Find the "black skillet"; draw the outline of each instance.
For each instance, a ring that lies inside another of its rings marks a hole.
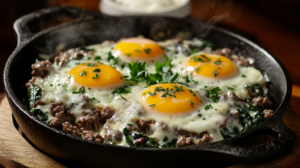
[[[72,7],[58,7],[39,10],[20,18],[14,23],[14,28],[18,37],[18,45],[7,61],[4,72],[4,81],[6,93],[16,121],[29,140],[42,151],[57,158],[96,167],[100,166],[113,167],[134,167],[141,166],[145,167],[186,166],[212,166],[224,162],[247,164],[255,164],[264,162],[281,156],[292,150],[297,136],[283,123],[282,118],[290,100],[292,84],[288,72],[279,60],[254,43],[234,33],[195,19],[181,19],[154,17],[112,17],[90,12]],[[269,95],[274,103],[275,114],[258,126],[247,132],[230,139],[204,145],[170,149],[133,148],[105,145],[77,138],[49,126],[30,113],[26,101],[26,90],[24,93],[24,83],[30,79],[30,65],[35,62],[34,57],[41,53],[48,54],[55,53],[58,45],[64,50],[85,45],[100,43],[105,40],[117,40],[123,37],[133,37],[139,35],[143,35],[148,38],[156,40],[169,39],[178,35],[191,39],[195,37],[211,41],[218,46],[232,48],[236,54],[255,58],[255,66],[268,76],[270,80],[268,85]],[[33,24],[41,25],[50,19],[64,17],[74,18],[74,21],[33,33],[29,28]],[[259,144],[245,145],[244,141],[251,141],[261,135],[269,135],[274,138],[270,141]]]

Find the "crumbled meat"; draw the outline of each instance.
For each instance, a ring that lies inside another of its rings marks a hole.
[[[41,100],[37,100],[39,101],[36,101],[33,107],[35,108],[36,107],[39,105],[45,105],[46,103]]]
[[[243,101],[243,98],[240,96],[236,96],[235,92],[234,91],[230,91],[228,94],[229,97],[237,101]]]
[[[158,126],[161,126],[163,130],[168,130],[168,125],[164,122],[156,122]]]
[[[77,124],[81,131],[88,130],[92,130],[97,131],[99,129],[100,125],[100,118],[98,113],[96,113],[92,116],[89,114],[84,115],[86,116],[81,116],[79,119],[78,124]]]
[[[230,114],[234,119],[238,119],[239,114],[238,110],[237,112],[233,114],[231,112]]]
[[[141,145],[145,143],[145,139],[146,138],[142,137],[137,139],[134,141],[134,144],[139,145]]]
[[[142,132],[146,133],[149,129],[149,124],[155,124],[155,121],[154,120],[146,121],[148,120],[143,120],[139,121],[141,120],[136,120],[136,123],[139,127]]]
[[[34,76],[38,77],[42,77],[42,78],[49,74],[49,70],[51,67],[52,63],[48,60],[44,61],[40,61],[36,63],[31,65],[32,70],[31,74]]]
[[[263,111],[264,115],[264,119],[266,119],[272,116],[273,114],[273,110],[269,109],[266,109]]]
[[[172,39],[173,43],[182,44],[183,43],[183,39],[180,37],[178,38],[174,38]]]
[[[252,92],[252,91],[248,89],[246,90],[248,94],[251,98],[257,97],[258,94],[256,92]]]
[[[177,142],[177,146],[180,147],[182,147],[192,145],[194,144],[193,139],[190,137],[187,138],[182,136],[178,138],[176,144]]]
[[[219,49],[212,52],[213,54],[222,55],[228,58],[229,58],[234,54],[231,49],[227,48],[222,48],[224,49]]]
[[[208,143],[213,139],[209,134],[204,134],[201,139],[200,137],[197,142],[198,145]]]
[[[64,52],[60,52],[58,56],[55,57],[54,62],[55,63],[61,66],[64,66],[66,63],[68,59],[78,59],[83,57],[84,55],[89,54],[93,54],[93,52],[91,51],[87,51],[89,52],[81,50],[77,51],[77,50],[73,48],[74,49],[70,49]]]
[[[178,129],[175,129],[176,134],[180,135],[184,137],[198,137],[199,135],[198,134],[194,132],[190,132],[182,129],[180,128],[176,128]]]
[[[92,112],[96,113],[94,114],[98,113],[100,117],[100,121],[103,123],[105,123],[107,119],[110,119],[115,113],[115,109],[108,107],[104,107],[102,110],[98,109],[96,109]]]
[[[74,126],[69,123],[70,122],[66,122],[62,124],[63,128],[63,131],[69,134],[71,134],[75,136],[76,136],[80,135],[78,133],[77,126]]]
[[[101,136],[99,135],[101,134],[92,131],[88,131],[86,130],[82,132],[83,139],[90,140],[88,141],[93,141],[97,142],[102,143],[104,142],[104,138]]]
[[[251,104],[259,108],[260,110],[269,109],[272,107],[272,102],[267,98],[269,97],[264,97],[264,98],[260,96],[253,98]]]
[[[233,59],[233,62],[237,65],[245,67],[252,66],[254,65],[250,64],[250,62],[245,58],[237,57]]]
[[[25,85],[28,89],[32,84],[34,84],[37,79],[41,79],[41,77],[37,76],[39,77],[33,76],[32,79],[31,79],[26,83],[25,84]]]
[[[55,118],[50,120],[50,124],[48,125],[56,127],[61,127],[64,122],[74,123],[75,119],[74,115],[71,111],[70,113],[70,108],[68,107],[63,103],[52,103],[51,114],[56,117]]]
[[[91,106],[89,97],[85,95],[82,95],[83,99],[84,99],[83,103],[80,104],[82,109],[87,108]]]
[[[123,139],[123,135],[122,132],[121,132],[118,130],[112,130],[109,126],[105,125],[104,128],[106,133],[105,134],[105,138],[106,142],[108,140],[116,141],[114,140],[118,141],[121,141]]]

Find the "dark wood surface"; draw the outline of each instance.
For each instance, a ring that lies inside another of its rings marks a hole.
[[[289,71],[293,81],[293,96],[290,102],[291,107],[295,110],[288,110],[284,117],[285,123],[297,134],[298,138],[297,143],[293,151],[287,155],[272,162],[254,167],[300,167],[300,155],[299,151],[300,147],[300,128],[298,115],[300,117],[300,70],[298,70],[300,59],[299,53],[300,45],[300,2],[295,0],[248,0],[242,2],[238,0],[225,1],[217,0],[192,0],[192,7],[191,16],[200,19],[214,22],[230,29],[246,37],[262,46],[280,59]],[[64,167],[63,163],[58,162],[41,153],[28,144],[18,133],[12,125],[11,116],[11,111],[4,94],[0,94],[0,168],[5,167]],[[41,8],[54,6],[69,5],[75,6],[92,11],[99,12],[98,8],[99,0],[33,0],[29,1],[19,0],[2,0],[0,3],[0,64],[0,71],[2,74],[6,60],[16,46],[16,40],[12,25],[17,18],[25,14]],[[0,93],[4,91],[2,81],[0,84]],[[242,165],[234,165],[234,167],[250,167]]]

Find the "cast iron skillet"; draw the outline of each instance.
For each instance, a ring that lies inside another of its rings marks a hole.
[[[213,165],[220,162],[229,162],[247,164],[255,164],[267,161],[283,155],[291,150],[295,144],[296,136],[283,122],[282,118],[291,96],[292,83],[288,72],[279,60],[254,43],[238,35],[223,29],[212,26],[202,21],[191,19],[180,19],[153,17],[112,17],[94,13],[72,7],[56,7],[37,11],[19,18],[14,25],[15,30],[18,37],[18,46],[8,59],[4,72],[4,81],[6,93],[16,121],[30,141],[40,149],[51,156],[92,166],[108,166],[113,167],[126,166],[161,167],[165,166],[196,165],[202,166],[206,164]],[[141,34],[155,40],[164,40],[180,35],[190,39],[196,37],[210,41],[219,46],[231,48],[237,54],[251,57],[255,59],[255,67],[266,73],[271,81],[268,85],[269,95],[274,103],[275,114],[255,128],[238,136],[218,142],[202,145],[171,149],[159,149],[133,148],[105,145],[88,141],[70,135],[49,126],[30,113],[25,98],[24,85],[31,77],[31,64],[35,62],[34,56],[40,53],[50,54],[56,52],[57,46],[64,50],[70,48],[99,43],[105,40],[117,40],[123,37],[133,37]],[[74,18],[74,22],[64,24],[35,33],[30,31],[29,26],[35,23],[41,24],[47,19],[69,17]],[[262,134],[271,135],[274,139],[265,143],[253,145],[243,145],[243,142]]]

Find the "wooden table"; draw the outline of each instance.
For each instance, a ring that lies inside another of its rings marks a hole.
[[[278,57],[284,64],[287,68],[293,80],[293,95],[290,102],[290,106],[284,116],[284,121],[297,135],[297,140],[296,145],[292,152],[274,161],[259,165],[254,166],[236,165],[230,166],[233,167],[300,167],[300,125],[299,121],[300,111],[300,72],[298,69],[298,64],[300,60],[297,56],[300,42],[300,33],[291,27],[286,26],[275,20],[250,7],[236,1],[231,2],[202,0],[202,1],[193,0],[191,15],[196,18],[205,20],[216,21],[225,25],[236,31],[264,47]],[[0,168],[5,167],[65,167],[64,164],[53,159],[37,150],[27,143],[14,127],[12,122],[11,111],[6,98],[4,94],[0,94]],[[99,0],[84,0],[79,1],[71,0],[46,0],[49,6],[71,5],[98,12],[98,6]]]

